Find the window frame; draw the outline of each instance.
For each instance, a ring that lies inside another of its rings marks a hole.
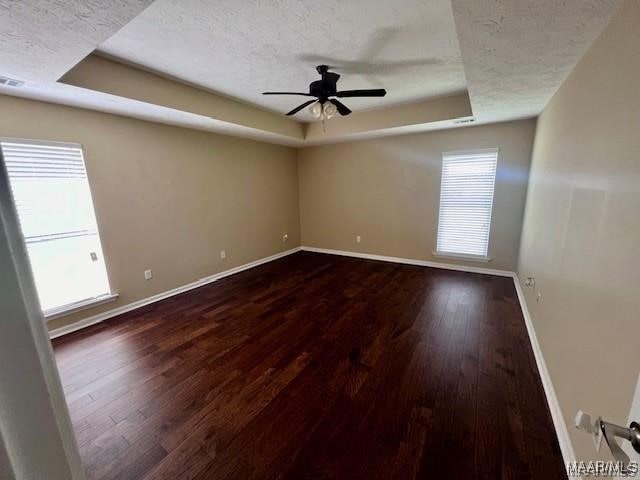
[[[38,146],[65,147],[76,148],[80,150],[89,193],[89,196],[96,225],[97,239],[103,259],[105,270],[108,291],[95,297],[91,297],[41,311],[46,322],[57,318],[62,317],[82,310],[117,300],[119,294],[113,290],[109,270],[107,258],[104,250],[98,217],[96,213],[94,198],[86,162],[86,153],[82,144],[74,142],[57,141],[42,139],[32,139],[20,137],[14,137],[0,136],[0,168],[4,169],[9,185],[10,190],[9,193],[16,218],[20,223],[20,218],[15,203],[15,198],[12,190],[11,179],[5,162],[5,158],[2,147],[2,143],[20,143]],[[20,232],[28,262],[31,268],[31,261],[22,228],[20,225]]]
[[[500,155],[500,147],[492,147],[494,148],[474,149],[441,152],[440,173],[440,189],[438,199],[438,210],[436,230],[435,247],[432,253],[435,257],[447,259],[472,261],[477,262],[490,262],[492,259],[489,253],[490,247],[493,218],[493,213],[495,201],[495,191]],[[488,153],[495,154],[495,172],[493,178],[493,185],[489,210],[488,226],[486,248],[486,253],[483,255],[479,255],[464,253],[450,252],[438,250],[438,240],[440,231],[441,217],[442,189],[443,181],[445,156],[466,155],[479,155]]]

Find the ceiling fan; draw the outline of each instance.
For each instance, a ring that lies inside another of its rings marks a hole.
[[[314,117],[323,119],[332,117],[337,113],[343,116],[349,115],[352,111],[345,105],[334,97],[342,98],[353,97],[383,97],[387,94],[385,89],[368,89],[337,91],[337,82],[340,77],[338,73],[330,72],[328,65],[320,65],[315,68],[321,76],[321,80],[314,81],[309,86],[309,93],[295,92],[264,92],[263,95],[296,95],[316,97],[300,105],[289,112],[286,115],[290,116],[295,114],[306,107],[311,105],[310,111]]]

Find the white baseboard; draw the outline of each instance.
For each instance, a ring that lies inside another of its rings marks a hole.
[[[111,318],[150,304],[202,286],[211,283],[228,276],[238,273],[292,254],[301,250],[301,246],[247,263],[219,273],[203,278],[191,283],[125,305],[97,314],[66,326],[48,331],[51,339],[100,323]]]
[[[452,264],[414,259],[378,255],[347,251],[336,250],[312,247],[303,246],[300,248],[304,251],[337,255],[358,258],[420,266],[459,271],[509,277],[513,276],[514,272],[505,270],[489,269],[489,268]]]
[[[558,439],[559,444],[565,464],[576,461],[575,452],[568,431],[567,426],[564,420],[556,394],[536,335],[526,302],[517,274],[513,273],[513,278],[516,290],[528,333],[530,341],[547,400]]]

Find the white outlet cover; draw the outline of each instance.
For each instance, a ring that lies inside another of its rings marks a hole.
[[[356,237],[356,243],[361,243],[361,236],[359,235],[357,236]]]
[[[226,257],[226,252],[227,251],[224,250],[220,251],[220,257],[221,259],[225,259]]]
[[[153,275],[152,274],[152,270],[145,270],[144,273],[144,277],[146,280],[150,280],[151,279]]]

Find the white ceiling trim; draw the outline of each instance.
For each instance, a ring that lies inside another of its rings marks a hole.
[[[34,100],[114,114],[157,123],[201,130],[232,136],[252,139],[269,143],[295,147],[303,146],[304,141],[285,135],[281,135],[263,130],[220,120],[206,116],[136,100],[59,83],[48,83],[26,82],[22,87],[17,88],[0,85],[0,94],[9,95]]]
[[[456,123],[461,119],[471,119],[458,106],[452,111],[459,111],[462,117],[443,120],[436,119],[399,126],[392,122],[388,128],[378,128],[374,130],[352,131],[342,129],[337,122],[338,129],[334,129],[332,124],[329,128],[329,135],[320,136],[315,129],[311,136],[301,139],[292,137],[217,119],[211,117],[141,101],[61,83],[49,83],[27,82],[19,88],[0,85],[0,94],[91,110],[147,121],[244,138],[291,147],[301,147],[344,142],[364,139],[424,132],[449,128],[458,128],[468,125]],[[363,112],[364,117],[376,112]],[[473,125],[483,123],[474,121]],[[440,117],[447,115],[443,112]]]

